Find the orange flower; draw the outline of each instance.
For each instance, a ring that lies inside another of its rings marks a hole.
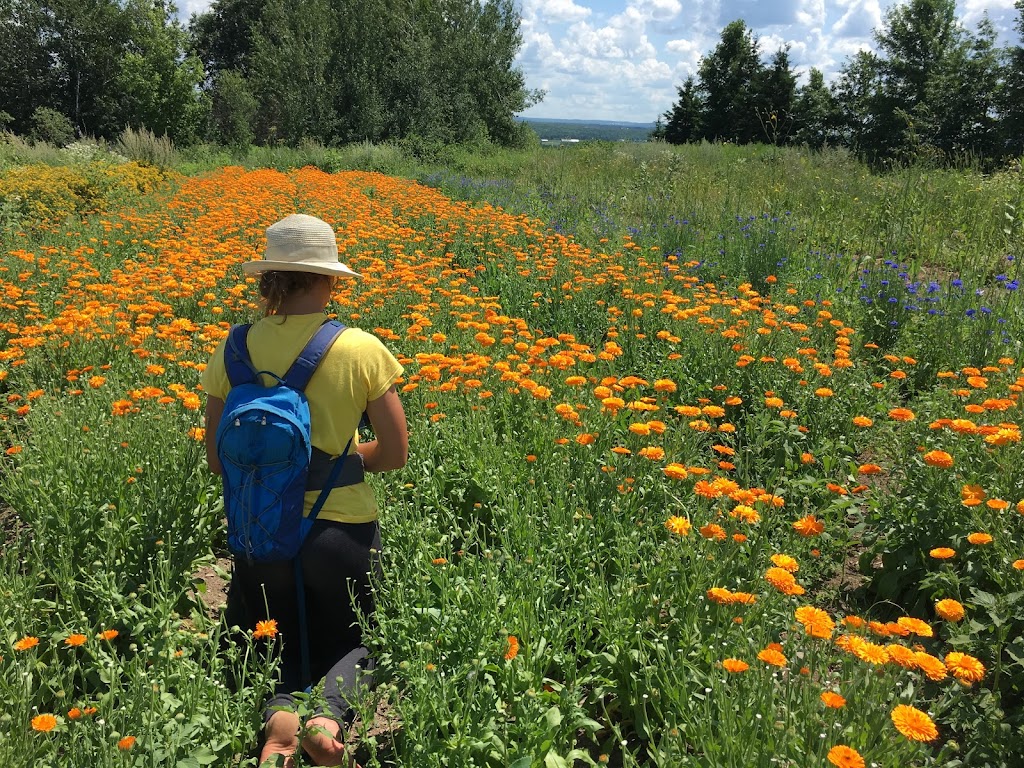
[[[727,537],[727,532],[720,526],[713,523],[708,523],[700,528],[699,531],[702,537],[719,541],[724,541]]]
[[[774,565],[787,571],[794,573],[799,570],[799,565],[796,559],[786,554],[773,554],[770,559]]]
[[[912,410],[905,408],[893,408],[888,413],[890,418],[896,421],[907,422],[915,420],[915,415]]]
[[[812,637],[823,639],[831,638],[834,628],[834,623],[830,616],[823,610],[810,606],[802,606],[796,610],[795,617],[804,627],[806,634]]]
[[[808,515],[793,523],[792,526],[797,533],[805,537],[811,537],[816,536],[824,531],[824,524],[818,520],[814,515]]]
[[[275,619],[258,621],[253,634],[253,639],[274,639],[278,632],[278,627]]]
[[[873,426],[873,421],[871,418],[864,416],[856,416],[852,418],[852,423],[856,426],[862,428],[867,428]]]
[[[916,651],[913,656],[913,663],[919,669],[931,680],[936,682],[944,680],[947,676],[947,670],[941,659],[922,651]]]
[[[916,741],[932,741],[938,737],[938,731],[932,719],[925,713],[911,706],[900,704],[891,711],[891,718],[894,725],[899,732],[908,739]]]
[[[39,732],[48,732],[53,730],[57,724],[57,718],[52,714],[43,713],[32,718],[31,723],[32,729]]]
[[[670,516],[666,521],[665,526],[671,533],[682,536],[687,536],[691,529],[691,523],[687,518],[680,516]]]
[[[836,745],[830,749],[827,755],[827,759],[838,768],[865,768],[865,762],[862,756],[854,749],[845,745]]]
[[[119,633],[117,629],[107,629],[99,633],[98,637],[103,640],[110,641],[118,637]]]
[[[922,620],[911,617],[900,617],[897,621],[898,626],[902,627],[912,634],[922,637],[933,637],[933,632],[932,627]]]
[[[932,558],[937,559],[948,559],[952,558],[956,555],[956,551],[947,547],[941,547],[937,548],[933,548],[929,553]]]
[[[677,463],[670,463],[663,468],[664,475],[670,479],[675,480],[682,480],[687,478],[688,473],[685,467]]]
[[[503,658],[508,661],[515,659],[518,654],[520,649],[520,645],[517,637],[513,635],[509,635],[507,639],[507,648]]]
[[[722,666],[727,672],[734,673],[741,673],[747,671],[749,668],[749,664],[741,660],[733,658],[729,658],[722,661]]]
[[[87,641],[87,637],[83,634],[76,634],[70,634],[64,641],[65,645],[69,647],[75,647],[83,645]]]
[[[943,469],[950,469],[953,465],[953,458],[948,452],[937,450],[931,450],[923,456],[923,460],[927,465]]]
[[[986,671],[984,665],[975,657],[959,652],[949,652],[945,658],[945,663],[950,672],[960,681],[973,683],[981,681],[984,677]]]
[[[68,711],[67,715],[70,720],[76,720],[82,717],[83,713],[81,709],[76,706]]]
[[[768,568],[765,574],[765,579],[776,589],[780,592],[787,595],[799,595],[804,593],[804,589],[800,585],[796,583],[795,579],[790,572],[778,567]]]
[[[117,742],[117,746],[119,750],[124,751],[128,751],[132,749],[136,742],[136,737],[128,735],[122,738]]]
[[[758,659],[772,666],[782,667],[787,664],[787,660],[784,654],[781,652],[772,648],[766,648],[758,653]]]
[[[881,473],[883,470],[879,465],[871,463],[863,464],[858,467],[858,473],[862,475],[872,475]]]
[[[935,605],[935,609],[940,618],[952,622],[958,622],[964,618],[965,613],[963,605],[954,599],[941,599]]]
[[[837,709],[846,706],[846,699],[837,693],[832,691],[823,691],[820,695],[820,699],[826,707]]]
[[[974,532],[969,534],[967,538],[968,542],[973,545],[985,545],[990,544],[993,540],[992,536],[983,532]]]
[[[15,651],[24,651],[32,648],[38,646],[39,642],[38,638],[34,636],[27,636],[14,643],[13,647]]]

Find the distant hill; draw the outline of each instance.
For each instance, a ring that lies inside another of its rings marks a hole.
[[[573,143],[577,141],[615,141],[646,142],[655,127],[654,123],[639,123],[619,121],[611,121],[567,119],[516,118],[530,126],[544,143]]]

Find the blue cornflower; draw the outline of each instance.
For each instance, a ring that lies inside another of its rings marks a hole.
[[[1006,283],[1005,287],[1007,290],[1014,291],[1018,289],[1019,285],[1018,280],[1011,280]]]
[[[959,279],[956,279],[952,280],[951,285],[955,288],[962,289],[963,287],[963,281]]]

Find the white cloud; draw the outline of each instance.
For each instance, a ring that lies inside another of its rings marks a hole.
[[[801,26],[811,28],[819,28],[823,26],[825,22],[825,0],[802,0],[796,12],[796,22]]]
[[[677,0],[629,0],[629,7],[637,10],[642,18],[651,20],[664,21],[668,21],[673,19],[682,11],[682,4]]]
[[[524,2],[524,12],[528,4],[539,18],[552,22],[573,22],[580,21],[590,16],[593,12],[590,8],[578,5],[572,0],[533,0],[533,2]]]

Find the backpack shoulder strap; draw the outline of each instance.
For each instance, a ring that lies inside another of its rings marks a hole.
[[[328,350],[340,334],[346,330],[346,326],[335,320],[329,320],[321,325],[310,341],[306,345],[283,377],[283,382],[293,389],[304,390],[315,370]]]
[[[231,326],[225,348],[225,366],[230,385],[233,387],[252,382],[256,380],[257,373],[252,363],[247,347],[247,335],[251,326],[250,324]]]

